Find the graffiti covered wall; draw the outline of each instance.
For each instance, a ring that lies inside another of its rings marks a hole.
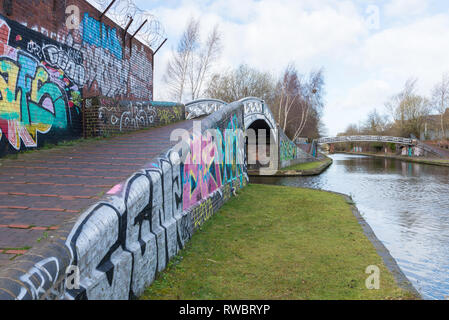
[[[315,154],[309,154],[303,150],[288,138],[282,130],[279,130],[279,156],[280,168],[284,168],[293,165],[306,162],[316,161]]]
[[[282,163],[293,160],[297,158],[298,149],[296,145],[292,142],[288,140],[281,140],[280,143],[280,159]]]
[[[83,99],[100,96],[130,101],[151,101],[153,96],[153,51],[135,39],[131,40],[130,35],[105,16],[100,19],[101,13],[84,0],[57,0],[53,1],[33,0],[9,1],[9,6],[0,6],[0,66],[1,70],[0,83],[0,156],[5,154],[42,146],[46,141],[53,142],[81,137],[82,125],[81,106]],[[73,4],[79,9],[79,25],[75,28],[69,28],[67,22],[71,15],[65,11]],[[167,118],[170,114],[160,115]]]
[[[85,118],[85,129],[86,137],[105,136],[112,134],[127,132],[158,126],[171,124],[185,119],[185,107],[183,104],[167,102],[119,100],[103,97],[97,98],[89,98],[85,100],[84,110]]]
[[[164,270],[171,258],[183,248],[194,232],[218,210],[236,191],[248,183],[245,149],[240,141],[238,129],[243,130],[243,105],[235,102],[203,120],[201,131],[187,132],[188,137],[181,147],[175,146],[134,174],[124,182],[114,187],[97,203],[85,211],[76,221],[68,222],[58,231],[58,235],[44,247],[33,249],[32,254],[17,258],[15,263],[19,271],[14,274],[16,281],[10,279],[11,275],[0,269],[0,299],[128,299],[140,295],[146,287],[153,282],[158,272]],[[74,273],[78,274],[79,287],[72,287],[72,282],[66,280]]]
[[[225,185],[235,182],[242,185],[244,181],[244,151],[245,149],[243,137],[238,135],[244,127],[241,118],[235,115],[223,121],[214,128],[215,132],[214,134],[207,133],[206,135],[193,135],[189,142],[189,148],[194,151],[188,154],[183,168],[183,189],[184,193],[183,202],[183,209],[187,210],[198,202],[207,197]]]
[[[75,47],[79,47],[84,54],[86,71],[85,80],[85,92],[86,96],[94,96],[99,95],[109,97],[133,98],[143,100],[152,100],[152,82],[153,76],[152,53],[145,49],[144,45],[138,45],[134,44],[131,49],[123,39],[118,28],[111,27],[100,21],[92,15],[85,11],[83,16],[83,20],[79,28],[66,33],[61,31],[61,38],[65,37],[65,41],[70,43]]]
[[[53,141],[63,138],[67,139],[75,136],[79,136],[81,131],[81,97],[80,76],[84,71],[83,66],[79,63],[83,60],[81,52],[56,42],[40,34],[4,17],[0,17],[0,138],[0,155],[19,150],[38,147],[48,140]]]

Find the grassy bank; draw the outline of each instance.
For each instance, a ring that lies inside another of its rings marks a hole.
[[[333,162],[332,158],[327,157],[323,159],[323,160],[298,164],[287,167],[281,169],[276,171],[274,170],[270,171],[266,170],[263,174],[258,170],[248,170],[248,174],[251,176],[260,176],[262,175],[279,177],[286,176],[311,176],[318,175],[325,171]]]
[[[331,159],[327,157],[324,159],[319,161],[303,163],[298,164],[281,169],[280,171],[283,172],[291,171],[302,172],[303,174],[304,175],[308,173],[314,173],[318,171],[323,168],[325,168],[332,163],[332,159]]]
[[[444,166],[449,166],[449,159],[427,158],[420,157],[416,157],[400,156],[392,154],[378,153],[362,152],[364,153],[344,152],[335,152],[338,153],[350,154],[359,155],[363,155],[377,157],[382,158],[395,159],[403,161],[417,163],[433,165]]]
[[[404,299],[415,298],[412,294],[399,288],[370,241],[366,237],[351,210],[350,206],[341,195],[305,189],[260,185],[250,185],[239,193],[238,197],[231,200],[197,232],[184,250],[180,254],[146,291],[142,299]],[[378,265],[381,271],[379,290],[368,290],[365,285],[366,278],[365,269],[370,265]]]

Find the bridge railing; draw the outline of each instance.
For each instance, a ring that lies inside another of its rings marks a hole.
[[[410,145],[417,145],[417,140],[406,138],[401,137],[385,136],[361,135],[357,135],[355,136],[345,136],[331,137],[323,138],[316,140],[318,144],[340,143],[349,142],[375,142],[392,143]]]
[[[219,110],[224,106],[228,104],[222,100],[214,99],[199,99],[185,104],[186,119],[189,120],[200,117],[204,116],[209,115]]]

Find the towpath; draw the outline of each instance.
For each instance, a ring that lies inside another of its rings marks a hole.
[[[166,126],[140,131],[106,139],[77,143],[70,147],[62,147],[19,154],[17,159],[8,158],[0,159],[0,268],[34,246],[44,237],[50,237],[66,219],[72,218],[97,201],[114,186],[127,178],[155,157],[159,155],[173,144],[170,140],[171,131],[177,128],[192,129],[192,121],[184,121]]]

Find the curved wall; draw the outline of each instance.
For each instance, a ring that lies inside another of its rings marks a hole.
[[[170,259],[180,251],[195,231],[206,221],[233,195],[235,190],[244,187],[248,182],[245,149],[241,137],[244,127],[244,110],[241,101],[225,106],[202,121],[201,131],[184,132],[184,143],[175,146],[155,159],[150,159],[147,165],[122,183],[116,186],[100,201],[84,212],[78,219],[68,222],[58,231],[57,236],[39,247],[20,257],[7,269],[0,271],[0,299],[129,299],[140,295],[146,287],[153,282],[157,273],[163,271]],[[77,278],[80,285],[76,286]]]

